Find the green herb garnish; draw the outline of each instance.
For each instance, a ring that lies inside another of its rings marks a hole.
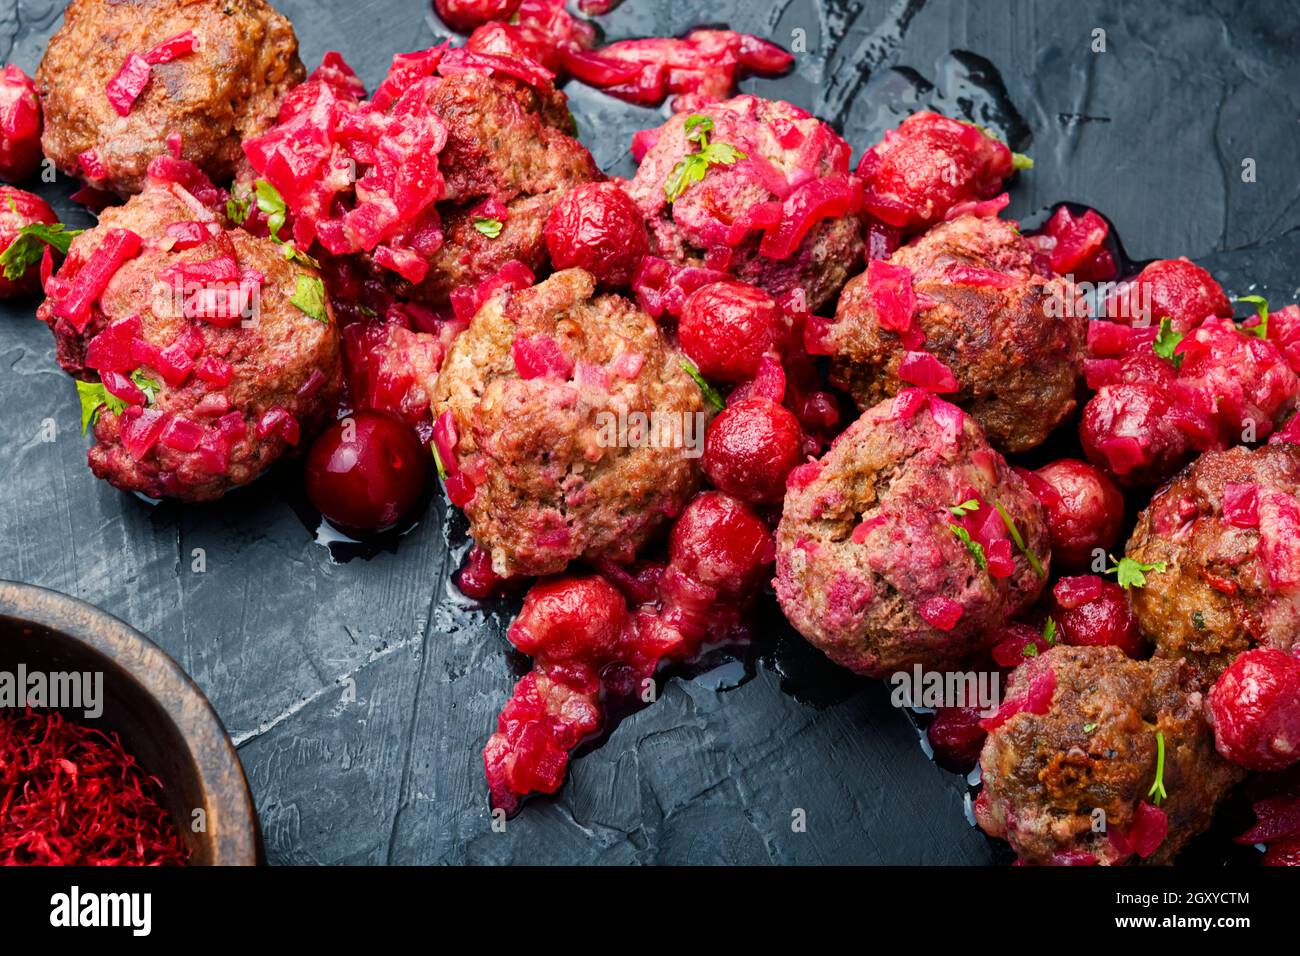
[[[295,260],[314,269],[320,269],[321,265],[316,259],[300,251],[293,241],[287,241],[282,244],[284,257],[286,260],[293,261]]]
[[[156,396],[162,385],[157,381],[148,377],[140,368],[130,374],[131,381],[145,393],[147,403],[151,405],[155,404]]]
[[[1259,339],[1266,339],[1270,311],[1268,302],[1264,297],[1256,295],[1238,297],[1236,301],[1254,304],[1259,321],[1256,325],[1247,327],[1243,325],[1239,327],[1243,333],[1256,335]]]
[[[503,224],[499,219],[476,217],[473,222],[473,227],[479,232],[490,239],[496,239],[500,235],[503,228]]]
[[[1128,557],[1117,560],[1111,555],[1112,566],[1106,569],[1104,573],[1109,574],[1116,574],[1117,581],[1125,590],[1133,587],[1144,588],[1146,583],[1146,572],[1163,573],[1167,568],[1166,562],[1143,563]]]
[[[448,474],[437,449],[436,443],[430,441],[430,447],[433,457],[437,474],[440,479],[444,481],[448,478]]]
[[[987,567],[987,561],[983,547],[979,542],[975,542],[967,530],[959,525],[953,524],[948,528],[964,545],[975,561],[978,568],[984,571]]]
[[[275,187],[264,179],[258,179],[254,187],[256,202],[259,210],[266,216],[271,237],[276,241],[280,241],[279,232],[285,224],[287,213],[287,206],[281,195]]]
[[[1163,780],[1163,775],[1165,760],[1165,741],[1162,732],[1157,731],[1157,765],[1155,779],[1147,794],[1154,797],[1155,806],[1159,806],[1168,797]]]
[[[962,517],[968,514],[979,510],[980,504],[978,500],[972,498],[949,507],[949,511],[954,515],[958,517]]]
[[[1194,611],[1191,617],[1193,627],[1197,630],[1205,630],[1205,623],[1203,613],[1199,611]]]
[[[1001,503],[995,503],[995,507],[1018,549],[1025,556],[1035,573],[1042,578],[1047,578],[1046,572],[1036,555],[1028,549],[1024,539],[1005,508]]]
[[[1083,732],[1089,734],[1096,730],[1098,724],[1094,722],[1088,722],[1083,727]]]
[[[720,410],[725,407],[725,403],[719,392],[709,383],[690,359],[682,359],[679,364],[695,381],[708,401]]]
[[[41,259],[46,246],[52,247],[65,256],[68,252],[72,239],[84,230],[69,230],[62,224],[32,223],[21,228],[15,238],[0,256],[0,265],[6,280],[15,281],[21,278],[29,268]]]
[[[1051,616],[1048,616],[1044,625],[1042,636],[1046,643],[1053,646],[1057,640],[1057,624]]]
[[[329,324],[329,317],[325,302],[325,293],[323,281],[318,277],[299,275],[297,278],[295,291],[290,300],[298,309],[310,317],[325,324]]]
[[[85,435],[90,425],[96,420],[100,407],[107,407],[114,412],[119,412],[124,408],[126,403],[109,393],[103,384],[98,382],[93,383],[76,380],[76,386],[81,408],[81,424],[82,434]]]
[[[1183,338],[1183,334],[1174,331],[1170,317],[1161,317],[1158,333],[1152,344],[1153,351],[1161,358],[1171,361],[1175,367],[1181,367],[1183,356],[1175,351]]]
[[[1034,162],[1032,158],[1024,154],[1012,151],[1013,169],[1018,170],[1027,170],[1033,168]]]
[[[712,165],[722,165],[729,166],[746,157],[745,153],[728,144],[708,142],[708,134],[713,130],[713,122],[709,117],[699,114],[693,114],[687,118],[685,125],[687,140],[699,144],[699,150],[684,157],[674,166],[665,184],[665,195],[669,203],[675,202],[691,185],[701,182]]]
[[[250,210],[251,198],[240,198],[232,194],[231,198],[227,200],[225,208],[227,219],[235,225],[242,225],[246,220]]]

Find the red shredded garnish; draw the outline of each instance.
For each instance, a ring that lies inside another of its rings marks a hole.
[[[142,244],[141,236],[125,229],[112,229],[82,267],[72,279],[67,293],[54,304],[54,313],[69,322],[78,333],[83,332],[91,317],[91,309],[121,265],[138,255]]]

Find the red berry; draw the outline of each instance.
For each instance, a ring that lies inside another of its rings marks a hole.
[[[727,382],[740,382],[754,377],[764,354],[773,346],[779,318],[776,302],[765,291],[738,281],[724,280],[700,287],[686,300],[679,326],[679,337],[682,348],[706,378]]]
[[[0,179],[19,183],[34,175],[42,159],[41,139],[42,125],[41,110],[34,83],[19,67],[9,64],[0,73]]]
[[[1169,318],[1175,331],[1186,332],[1200,325],[1205,318],[1215,316],[1228,318],[1233,316],[1233,307],[1219,284],[1207,271],[1185,259],[1157,260],[1147,265],[1137,277],[1119,288],[1106,302],[1106,316],[1119,321],[1140,326],[1158,326],[1162,318]]]
[[[410,513],[428,489],[431,456],[410,427],[385,414],[371,411],[360,411],[335,423],[314,443],[308,455],[305,472],[307,494],[313,505],[335,526],[348,533],[371,533],[390,529]]]
[[[1054,568],[1064,571],[1085,571],[1094,558],[1096,548],[1108,553],[1119,541],[1124,515],[1124,498],[1114,482],[1093,465],[1073,459],[1063,459],[1048,464],[1034,473],[1050,488],[1050,493],[1040,494],[1035,483],[1030,483],[1030,488],[1040,500],[1046,514]]]
[[[1075,646],[1117,646],[1129,657],[1137,658],[1143,649],[1143,641],[1125,591],[1118,583],[1092,575],[1060,578],[1053,590],[1053,617],[1057,625],[1059,639],[1065,644]]]
[[[0,252],[8,249],[17,238],[22,228],[35,222],[54,224],[59,221],[52,208],[41,198],[29,192],[6,186],[0,186]],[[9,281],[0,270],[0,299],[33,293],[39,291],[40,264],[37,259],[17,278]]]
[[[702,492],[687,507],[672,529],[669,540],[670,569],[681,573],[694,582],[717,592],[719,596],[739,599],[763,584],[768,576],[767,568],[775,557],[775,546],[771,530],[746,504],[722,492]]]
[[[743,399],[725,409],[708,428],[702,466],[710,481],[719,489],[749,503],[777,503],[783,500],[787,475],[802,462],[803,434],[795,415],[784,407],[764,398]]]
[[[964,772],[972,768],[978,759],[988,733],[980,725],[982,716],[977,706],[963,707],[946,707],[938,709],[927,731],[927,735],[934,752],[936,762],[943,766],[956,772]]]
[[[649,247],[644,217],[635,203],[622,189],[612,183],[589,183],[574,188],[564,194],[548,216],[545,227],[545,238],[553,265],[558,269],[577,267],[585,269],[604,285],[613,287],[630,285]]]
[[[558,577],[541,580],[529,590],[519,615],[509,629],[508,639],[522,652],[550,663],[565,662],[584,663],[597,668],[613,659],[629,617],[622,593],[599,574],[579,577]]]
[[[1283,769],[1300,759],[1300,660],[1275,648],[1256,648],[1243,653],[1220,675],[1208,698],[1208,715],[1214,728],[1217,749],[1225,758],[1249,769],[1266,771]]]
[[[507,21],[514,15],[522,0],[434,0],[434,5],[439,16],[446,25],[458,33],[468,34],[478,27],[491,21]]]
[[[1122,486],[1155,484],[1169,477],[1183,464],[1190,450],[1188,440],[1171,415],[1172,404],[1165,389],[1145,384],[1121,384],[1102,388],[1085,406],[1080,429],[1080,437],[1087,458],[1114,478]]]

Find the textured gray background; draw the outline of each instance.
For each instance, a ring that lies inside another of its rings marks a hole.
[[[758,652],[710,671],[668,680],[659,701],[622,722],[603,745],[577,759],[559,796],[531,801],[502,834],[490,830],[480,750],[523,663],[500,637],[509,609],[475,610],[447,582],[463,546],[463,524],[448,532],[441,503],[394,551],[335,565],[289,504],[299,480],[291,465],[213,507],[150,507],[93,479],[86,467],[73,385],[55,364],[50,334],[32,318],[34,302],[0,306],[0,576],[66,591],[116,613],[167,648],[207,692],[238,744],[262,817],[269,860],[276,863],[601,862],[983,863],[1002,857],[963,817],[964,782],[928,762],[907,719],[890,708],[884,688],[837,674],[772,618]],[[788,98],[837,122],[859,151],[911,105],[929,103],[999,127],[1038,162],[1014,187],[1011,214],[1031,219],[1059,199],[1093,204],[1112,219],[1133,258],[1186,254],[1214,268],[1231,293],[1261,288],[1277,306],[1296,299],[1300,257],[1300,11],[1296,3],[930,2],[630,0],[603,21],[610,38],[680,32],[696,24],[725,22],[789,45],[797,28],[808,38],[794,75],[778,82],[747,80],[745,89]],[[341,49],[373,88],[394,52],[430,44],[442,31],[423,0],[275,0],[297,28],[309,67],[329,48]],[[604,169],[628,173],[630,135],[659,115],[570,86],[582,136]],[[0,56],[33,71],[64,4],[54,0],[0,0]],[[1026,126],[1021,133],[969,55],[973,51],[995,66]],[[61,183],[41,189],[71,224],[88,223]],[[1258,182],[1240,181],[1244,158],[1256,160]],[[795,807],[807,811],[807,833],[790,830]],[[55,443],[38,440],[45,419],[58,423]],[[1106,30],[1107,53],[1088,49],[1097,28]],[[206,551],[207,571],[191,571],[195,548]]]

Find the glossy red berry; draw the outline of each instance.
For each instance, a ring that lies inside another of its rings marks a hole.
[[[768,567],[775,557],[775,544],[770,528],[743,502],[720,491],[703,492],[692,500],[674,526],[669,539],[670,568],[723,597],[738,598],[761,586],[769,575]]]
[[[612,658],[630,618],[622,593],[601,575],[559,577],[540,580],[529,590],[519,615],[509,629],[508,639],[522,652],[550,663],[564,662],[583,663],[598,668]]]
[[[1186,332],[1198,326],[1208,317],[1233,317],[1233,307],[1219,284],[1207,271],[1186,259],[1155,261],[1147,265],[1136,278],[1120,287],[1106,303],[1107,317],[1132,325],[1158,327],[1162,318],[1169,318],[1175,332]]]
[[[468,34],[478,27],[491,21],[508,21],[515,13],[521,4],[521,0],[434,0],[434,5],[440,19],[453,30],[460,33]]]
[[[410,514],[428,489],[431,455],[409,426],[381,412],[358,411],[334,424],[312,445],[305,465],[306,492],[311,502],[329,522],[348,534],[364,534],[389,530]]]
[[[724,280],[701,287],[686,300],[679,326],[679,337],[682,348],[706,378],[727,382],[740,382],[754,377],[763,356],[773,345],[780,316],[775,300],[763,290],[738,281]]]
[[[729,406],[714,419],[707,432],[703,461],[705,474],[715,487],[749,503],[778,503],[784,499],[787,475],[803,460],[803,434],[796,416],[784,407],[764,398],[749,398]]]
[[[1256,648],[1243,653],[1220,675],[1208,698],[1208,715],[1213,725],[1217,750],[1226,758],[1248,769],[1265,771],[1280,770],[1300,760],[1300,660],[1276,648]]]
[[[1080,429],[1080,437],[1087,459],[1110,474],[1122,487],[1155,484],[1171,476],[1185,461],[1190,451],[1188,439],[1171,416],[1172,403],[1165,389],[1145,384],[1120,384],[1102,388],[1085,406]]]
[[[1060,578],[1053,590],[1052,618],[1056,621],[1058,640],[1072,646],[1117,646],[1129,657],[1138,658],[1143,648],[1143,640],[1124,589],[1118,583],[1093,575]]]
[[[976,706],[964,707],[946,707],[938,709],[926,733],[938,764],[955,772],[966,772],[976,764],[988,732],[979,725],[984,716]]]
[[[1033,481],[1029,486],[1043,505],[1047,520],[1054,568],[1064,571],[1086,572],[1097,555],[1098,548],[1104,554],[1114,548],[1121,533],[1124,515],[1124,499],[1119,489],[1111,479],[1095,466],[1075,459],[1061,459],[1038,469],[1036,474],[1046,486],[1044,494]]]
[[[41,139],[42,117],[34,82],[17,66],[9,64],[0,73],[0,179],[12,182],[21,182],[34,175],[42,159]]]
[[[649,246],[644,217],[633,200],[617,185],[607,182],[583,184],[565,193],[548,216],[544,232],[552,264],[558,269],[577,267],[587,270],[602,284],[609,287],[629,286]]]
[[[6,186],[0,186],[0,253],[6,251],[18,237],[21,229],[36,222],[54,224],[59,221],[52,208],[41,198],[29,192]],[[0,269],[0,299],[39,292],[40,260],[36,258],[19,276],[12,280],[6,278]]]

